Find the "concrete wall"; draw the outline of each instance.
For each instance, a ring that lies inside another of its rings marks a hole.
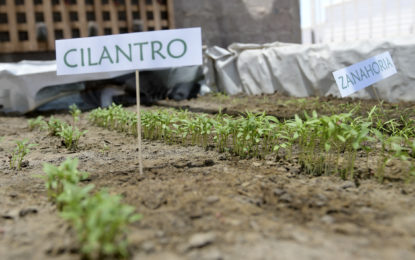
[[[301,43],[301,34],[299,8],[299,1],[295,0],[174,0],[176,28],[180,28],[201,26],[203,31],[203,43],[209,45],[217,45],[225,47],[234,42],[249,43],[262,43],[278,41],[286,42]]]

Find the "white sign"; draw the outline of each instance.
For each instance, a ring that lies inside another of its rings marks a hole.
[[[361,62],[355,64],[346,68],[333,72],[333,75],[335,79],[339,89],[342,97],[345,97],[368,86],[373,84],[379,81],[387,78],[397,73],[397,71],[389,52],[384,53],[380,54]]]
[[[188,29],[169,30],[113,35],[63,40],[56,40],[56,47],[57,75],[62,75],[117,71],[156,69],[184,66],[198,65],[202,64],[202,49],[201,28],[190,28]]]

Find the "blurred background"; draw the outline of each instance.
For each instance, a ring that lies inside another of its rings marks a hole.
[[[339,42],[370,39],[390,39],[394,37],[415,35],[415,0],[313,0],[300,0],[301,12],[302,43],[320,43]]]
[[[54,40],[61,39],[178,28],[195,27],[203,27],[203,43],[208,46],[215,45],[225,47],[235,42],[248,43],[269,43],[274,41],[293,43],[323,43],[352,41],[366,39],[385,39],[393,37],[414,35],[415,31],[415,0],[261,0],[133,0],[0,0],[0,62],[17,61],[24,59],[54,59]]]
[[[331,72],[390,50],[400,74],[385,83],[377,85],[383,98],[394,101],[403,99],[415,101],[415,79],[412,62],[415,58],[415,0],[209,0],[0,0],[0,112],[17,111],[21,113],[44,107],[49,102],[49,108],[65,107],[74,102],[85,105],[84,109],[97,106],[106,106],[114,102],[133,104],[135,100],[135,85],[134,74],[129,73],[76,75],[68,77],[57,77],[55,62],[55,40],[179,28],[202,27],[205,61],[203,66],[142,72],[140,77],[142,103],[150,105],[165,98],[177,100],[189,99],[210,91],[219,91],[231,95],[239,93],[257,94],[278,92],[297,97],[339,95]],[[361,91],[359,98],[373,98],[373,93]]]

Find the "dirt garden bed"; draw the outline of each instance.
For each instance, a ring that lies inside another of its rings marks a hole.
[[[361,115],[366,115],[375,105],[379,105],[379,102],[375,100],[355,100],[351,98],[345,98],[341,99],[329,96],[330,97],[293,98],[277,93],[271,95],[267,94],[256,96],[252,96],[241,94],[233,97],[218,93],[218,94],[213,93],[200,97],[197,99],[186,100],[178,102],[170,100],[159,101],[157,104],[163,107],[172,107],[180,109],[189,109],[190,111],[210,113],[216,113],[220,111],[233,115],[239,115],[247,110],[253,112],[261,113],[265,111],[267,114],[275,116],[282,119],[288,119],[293,118],[296,113],[301,116],[305,110],[309,113],[315,110],[322,115],[328,115],[347,112],[358,106],[360,110],[356,111]],[[399,118],[402,113],[409,110],[412,112],[415,108],[415,103],[411,102],[405,102],[395,103],[383,102],[384,109],[388,111],[389,118]]]
[[[210,144],[205,148],[195,145],[167,144],[159,140],[145,140],[143,144],[144,176],[139,176],[136,137],[92,125],[87,114],[82,114],[77,126],[88,131],[82,138],[76,151],[65,149],[60,138],[48,136],[46,131],[29,131],[26,117],[0,117],[0,174],[0,255],[2,259],[80,259],[80,254],[76,234],[72,227],[60,217],[60,213],[48,199],[44,181],[37,176],[42,173],[43,163],[60,164],[68,157],[79,158],[79,169],[91,174],[81,185],[92,183],[98,188],[107,188],[111,194],[122,194],[124,203],[132,205],[144,218],[128,226],[129,250],[132,259],[361,259],[415,259],[415,187],[404,167],[394,160],[385,165],[385,177],[381,179],[364,173],[343,179],[337,174],[307,174],[296,155],[288,160],[284,156],[242,157],[228,151],[220,153]],[[145,108],[149,111],[171,107],[179,107],[198,112],[240,114],[247,110],[255,112],[266,112],[280,119],[292,119],[296,113],[301,114],[303,110],[317,110],[319,114],[329,115],[350,111],[359,102],[329,98],[296,99],[275,95],[256,97],[229,97],[216,95],[179,103],[164,101],[157,107]],[[37,144],[26,157],[21,171],[10,169],[8,156],[15,146],[15,141],[26,139]],[[389,117],[399,122],[403,110],[409,118],[414,115],[414,103],[384,104]],[[362,101],[356,115],[366,115],[377,102]],[[357,171],[369,172],[373,167],[366,168],[357,164]],[[71,115],[54,115],[70,123]],[[370,153],[376,158],[376,149]]]

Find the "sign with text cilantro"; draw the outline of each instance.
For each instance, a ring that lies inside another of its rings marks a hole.
[[[346,68],[333,72],[333,75],[335,79],[339,89],[342,97],[345,97],[351,94],[377,82],[387,78],[397,73],[397,71],[389,52],[384,53],[380,54],[361,62],[355,64]]]
[[[201,28],[190,28],[186,29],[168,30],[125,34],[93,37],[63,40],[56,40],[56,47],[57,75],[62,75],[117,71],[156,69],[184,66],[198,65],[202,64],[202,49]]]

